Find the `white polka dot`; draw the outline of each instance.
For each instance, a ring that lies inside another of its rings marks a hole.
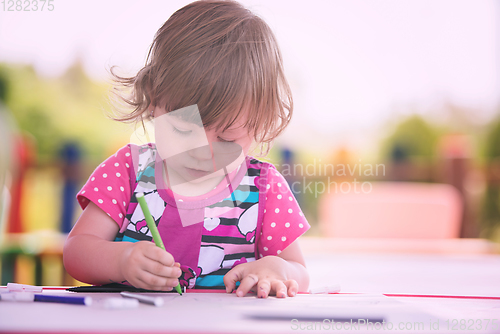
[[[286,228],[290,227],[290,223],[288,221],[286,224],[285,222],[285,227],[288,227]]]
[[[261,253],[260,255],[261,259],[263,256]]]
[[[267,185],[266,189],[270,189],[270,184],[267,184]]]
[[[95,179],[95,177],[93,177],[92,176],[91,181],[94,181]]]
[[[123,192],[124,191],[124,187],[120,186],[120,190]]]
[[[268,248],[267,247],[263,247],[264,251],[268,251]]]
[[[274,228],[276,225],[275,221],[274,223],[273,221],[270,226]]]
[[[85,190],[81,192],[82,195],[85,194],[86,191]]]
[[[301,223],[297,226],[301,227],[299,228],[303,228],[304,225]]]
[[[94,191],[96,191],[97,193],[98,189],[97,186],[96,188],[95,186]]]
[[[286,241],[286,237],[284,235],[281,239],[283,242]]]
[[[118,204],[117,203],[116,199],[112,199],[112,203],[114,204]]]
[[[103,200],[102,199],[98,199],[98,201],[101,205],[103,202]]]
[[[107,215],[111,217],[111,216],[108,212]]]
[[[177,200],[180,202],[183,202],[183,200],[181,199]]]
[[[301,212],[300,211],[299,216],[303,216],[303,213]]]
[[[268,240],[272,240],[272,236],[268,236],[267,239]]]
[[[281,250],[279,250],[278,249],[277,254],[280,254],[281,252]]]
[[[275,211],[275,213],[279,213],[280,209],[279,211],[279,208],[276,208]]]
[[[124,200],[123,202],[123,206],[126,206],[126,202]]]
[[[107,178],[107,174],[105,173],[101,176],[103,176],[103,178]]]
[[[264,209],[264,213],[266,213],[266,209]]]
[[[123,216],[123,214],[121,213],[119,213],[119,217],[122,218]]]
[[[101,167],[105,167],[105,164],[102,164]]]
[[[126,153],[125,156],[128,157],[130,156],[130,153]]]
[[[117,167],[119,166],[119,163],[115,163],[114,166]]]
[[[292,213],[294,211],[292,209],[288,209],[288,213]]]
[[[280,188],[282,184],[280,183],[278,183],[278,185]]]
[[[111,191],[112,189],[111,185],[110,187],[109,185],[107,188],[108,191]]]
[[[125,165],[128,169],[129,168],[129,164],[127,163],[125,163]]]
[[[117,177],[120,177],[121,175],[118,171],[116,174]]]
[[[280,194],[276,197],[279,199],[283,198],[282,197],[282,195]]]
[[[289,200],[292,201],[293,199],[293,197],[291,196],[289,196]]]

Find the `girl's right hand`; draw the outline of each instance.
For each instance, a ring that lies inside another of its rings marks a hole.
[[[123,276],[129,283],[135,287],[150,290],[169,291],[179,284],[178,278],[181,276],[182,272],[180,268],[180,264],[175,262],[172,255],[158,247],[154,243],[147,241],[140,241],[131,244],[123,254],[120,260],[119,266]]]

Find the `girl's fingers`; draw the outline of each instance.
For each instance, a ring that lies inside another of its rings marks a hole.
[[[147,283],[140,280],[137,281],[140,282],[136,285],[134,285],[135,287],[148,290],[161,291],[170,291],[174,288],[173,287],[167,286],[157,286],[151,285]]]
[[[274,291],[277,298],[285,298],[287,295],[287,287],[284,283],[284,282],[279,280],[275,280],[271,282],[271,291]]]
[[[298,293],[298,284],[295,280],[291,279],[284,282],[284,283],[287,288],[288,296],[293,297]]]
[[[148,272],[141,271],[137,277],[138,282],[142,286],[136,286],[139,287],[144,288],[149,290],[153,290],[168,291],[172,290],[172,287],[177,285],[180,282],[174,278],[167,278],[154,275]]]
[[[159,262],[166,266],[174,266],[175,262],[173,256],[169,253],[151,243],[151,245],[146,246],[148,247],[144,252],[144,256],[150,259],[151,260]]]
[[[243,273],[244,265],[244,264],[235,267],[230,270],[223,278],[224,285],[226,286],[226,291],[227,293],[231,293],[236,287],[236,283],[240,281],[241,281]]]
[[[239,282],[241,282],[238,288],[236,293],[238,297],[242,297],[246,295],[258,282],[259,280],[257,275],[253,274],[250,274],[246,276]]]
[[[141,269],[154,275],[163,277],[168,278],[177,278],[181,276],[182,272],[180,268],[175,266],[165,266],[164,264],[145,258],[145,261],[141,264]]]
[[[264,279],[263,279],[258,282],[257,291],[257,297],[262,298],[267,298],[270,292],[271,286],[270,282],[268,280]]]
[[[251,289],[257,293],[257,297],[262,298],[267,298],[270,294],[274,294],[279,298],[286,298],[288,293],[289,296],[295,296],[298,291],[298,283],[294,280],[281,281],[278,277],[271,280],[262,277],[269,277],[265,275],[261,275],[261,279],[257,274],[247,274],[250,269],[249,264],[240,264],[229,271],[223,278],[226,288],[226,292],[231,293],[236,287],[236,283],[240,281],[240,284],[236,291],[237,296],[240,297],[245,296]]]

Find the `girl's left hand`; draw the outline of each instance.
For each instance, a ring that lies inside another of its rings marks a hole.
[[[243,263],[238,265],[229,271],[223,278],[227,293],[231,293],[236,287],[236,282],[241,282],[236,292],[237,296],[241,297],[246,295],[251,290],[257,293],[257,297],[261,298],[265,298],[270,295],[274,295],[279,298],[285,298],[287,295],[291,297],[295,296],[298,292],[299,286],[296,280],[287,278],[287,267],[291,264],[282,258],[277,256],[266,256],[253,262]]]

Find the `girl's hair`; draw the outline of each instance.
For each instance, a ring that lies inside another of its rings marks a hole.
[[[122,77],[115,74],[112,67],[111,72],[119,87],[131,89],[131,94],[127,97],[118,97],[128,105],[134,108],[132,112],[120,114],[113,119],[124,121],[141,121],[149,116],[148,108],[150,105],[163,107],[168,112],[191,105],[197,104],[204,126],[227,129],[240,117],[248,117],[245,125],[258,143],[267,144],[267,153],[270,143],[288,126],[293,110],[292,95],[284,74],[281,55],[275,36],[264,21],[235,1],[212,0],[203,0],[194,2],[176,11],[157,32],[149,51],[145,66],[133,77]]]

